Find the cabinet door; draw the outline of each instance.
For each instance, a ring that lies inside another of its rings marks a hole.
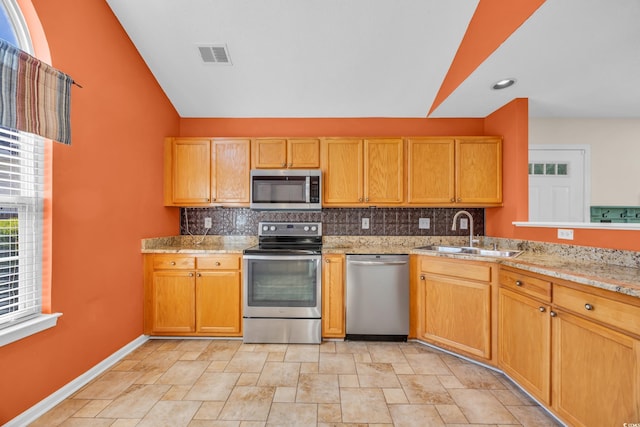
[[[291,168],[306,169],[316,169],[320,167],[320,143],[318,139],[287,139],[287,153],[288,157],[287,162],[287,167]]]
[[[210,203],[211,193],[211,144],[209,139],[167,139],[165,143],[165,205],[206,205]]]
[[[332,139],[324,141],[321,148],[323,177],[323,205],[357,205],[362,203],[364,199],[363,194],[363,141],[358,139]]]
[[[591,322],[559,311],[552,322],[553,346],[553,408],[559,416],[575,426],[597,427],[604,426],[620,426],[640,420],[640,394],[638,389],[640,382],[640,341]]]
[[[549,306],[526,296],[501,288],[499,292],[498,341],[498,362],[501,369],[534,396],[546,405],[550,405],[551,355],[551,317],[549,313]]]
[[[454,171],[455,163],[454,139],[430,138],[423,139],[417,138],[407,140],[408,195],[406,200],[410,204],[450,204],[455,201]]]
[[[491,284],[481,283],[433,275],[425,274],[425,290],[423,338],[437,344],[487,359],[491,358]]]
[[[498,138],[475,138],[471,139],[456,139],[456,202],[466,204],[497,204],[502,203],[502,141]]]
[[[197,332],[213,335],[236,336],[241,335],[241,279],[239,271],[198,271],[196,285],[196,324]]]
[[[250,140],[234,139],[225,140],[223,139],[217,139],[213,141],[213,160],[214,168],[212,176],[212,201],[216,203],[249,204],[250,161],[249,154]]]
[[[345,332],[344,269],[344,263],[345,259],[344,255],[337,254],[335,255],[323,255],[322,282],[323,282],[322,291],[322,336],[330,338],[344,338]]]
[[[365,203],[372,204],[398,204],[403,202],[404,198],[404,148],[402,139],[370,139],[364,141],[365,158],[364,173]]]
[[[287,139],[256,139],[251,143],[252,159],[252,167],[262,169],[281,169],[287,166]]]
[[[195,331],[195,279],[193,271],[154,271],[152,277],[151,314],[151,332],[164,334],[171,333],[187,333]]]

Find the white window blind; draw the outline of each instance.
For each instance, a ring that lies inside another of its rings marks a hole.
[[[44,144],[41,137],[0,127],[0,328],[7,327],[40,314],[42,307],[42,238],[44,175]]]

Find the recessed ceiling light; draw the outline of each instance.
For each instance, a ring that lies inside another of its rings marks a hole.
[[[504,89],[509,87],[515,84],[516,80],[517,79],[509,78],[507,79],[503,79],[498,81],[492,85],[492,89],[497,90]]]

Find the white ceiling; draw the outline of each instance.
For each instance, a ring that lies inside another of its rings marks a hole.
[[[447,73],[479,0],[106,0],[181,117],[426,117]],[[548,0],[432,113],[429,117],[484,117],[518,96],[528,98],[531,117],[640,117],[640,0]],[[227,44],[232,65],[203,64],[196,46],[203,44]],[[516,86],[500,91],[492,91],[489,86],[503,77],[517,78]]]

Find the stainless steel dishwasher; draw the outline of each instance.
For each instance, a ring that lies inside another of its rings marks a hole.
[[[406,341],[409,330],[409,255],[347,255],[346,278],[346,340],[369,340]]]

